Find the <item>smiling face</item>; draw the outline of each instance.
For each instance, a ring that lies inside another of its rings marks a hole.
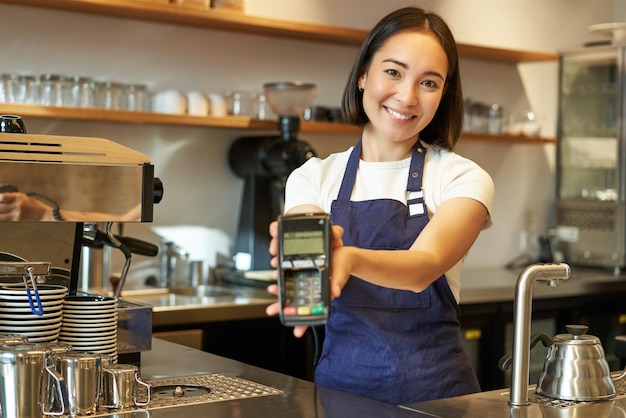
[[[435,35],[427,31],[405,31],[390,37],[374,55],[366,71],[359,79],[359,87],[363,89],[363,108],[369,120],[363,134],[363,141],[374,147],[382,145],[410,149],[424,127],[428,125],[435,115],[445,89],[448,62],[446,54]]]

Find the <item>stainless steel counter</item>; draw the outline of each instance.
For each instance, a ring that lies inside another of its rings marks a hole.
[[[153,306],[153,325],[156,327],[183,324],[198,324],[230,320],[265,318],[265,307],[277,299],[264,290],[251,287],[230,285],[204,287],[198,290],[182,289],[170,291],[166,289],[144,289],[123,291],[122,296],[128,300]],[[460,299],[461,308],[465,305],[498,302],[513,302],[515,287],[519,272],[505,269],[468,269],[463,272]],[[558,298],[626,291],[626,275],[614,275],[610,271],[572,267],[572,278],[556,287],[550,287],[537,283],[533,289],[533,299]]]
[[[600,418],[626,418],[626,400],[623,396],[611,401],[560,406],[548,405],[534,403],[527,407],[509,408],[508,403],[508,393],[505,389],[397,407],[315,385],[309,382],[161,340],[154,338],[151,351],[142,353],[141,366],[141,376],[143,380],[148,380],[187,376],[196,376],[216,373],[240,378],[276,389],[281,393],[267,396],[154,409],[149,405],[146,410],[139,410],[123,413],[99,414],[99,416],[122,418],[138,418],[142,417],[162,418],[193,417],[230,418],[234,417],[275,418],[426,418],[557,418],[595,417]]]
[[[527,407],[509,408],[507,388],[477,394],[396,407],[317,386],[313,383],[154,338],[152,351],[142,353],[141,371],[143,379],[156,379],[175,376],[203,375],[209,373],[220,373],[245,379],[280,390],[282,394],[255,398],[190,405],[111,415],[117,417],[176,417],[180,416],[251,417],[385,417],[496,418],[507,417],[522,418],[619,417],[626,418],[626,400],[622,396],[608,402],[577,404],[574,408],[533,403]],[[239,319],[265,318],[265,307],[276,299],[262,289],[231,285],[182,290],[126,291],[124,298],[153,306],[155,326],[202,323]],[[614,275],[608,271],[574,268],[569,280],[554,288],[535,283],[533,291],[533,299],[561,298],[626,291],[626,277]],[[460,305],[513,301],[518,272],[500,269],[470,270],[464,273]]]
[[[282,393],[275,395],[263,396],[246,399],[240,399],[154,409],[138,410],[122,413],[98,414],[102,416],[120,418],[141,418],[150,417],[154,418],[201,417],[222,418],[245,417],[262,418],[317,418],[321,417],[360,418],[419,418],[432,416],[325,388],[319,387],[310,382],[270,371],[158,339],[152,341],[152,350],[142,353],[140,370],[142,379],[147,380],[217,373],[240,378],[277,389]]]
[[[569,297],[626,291],[626,274],[615,275],[612,271],[601,269],[594,269],[572,266],[570,279],[562,282],[556,287],[551,287],[544,284],[536,283],[533,288],[533,299],[541,299]],[[467,269],[463,271],[461,278],[460,305],[499,302],[509,302],[514,300],[515,287],[520,271],[489,268],[491,269]]]
[[[605,401],[578,403],[554,401],[547,404],[547,398],[541,399],[539,403],[532,403],[528,406],[511,408],[508,404],[509,394],[505,389],[427,402],[404,406],[412,411],[423,413],[430,417],[441,418],[626,418],[626,395],[621,395],[611,400]],[[529,392],[534,392],[534,386]]]
[[[202,324],[222,321],[261,318],[266,318],[265,309],[268,305],[275,301],[275,297],[264,290],[251,287],[230,285],[211,285],[197,288],[163,289],[141,289],[122,291],[122,297],[128,300],[153,306],[153,326],[157,327],[182,324]]]

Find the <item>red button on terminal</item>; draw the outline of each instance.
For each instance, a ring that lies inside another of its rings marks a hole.
[[[296,307],[294,306],[287,306],[283,308],[283,313],[286,315],[296,315],[297,313]]]

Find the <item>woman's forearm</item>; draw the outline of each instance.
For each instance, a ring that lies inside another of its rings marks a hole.
[[[444,273],[441,263],[436,262],[432,254],[411,250],[374,250],[351,247],[344,247],[338,250],[346,253],[340,258],[346,261],[335,261],[341,263],[345,262],[349,265],[344,269],[344,275],[349,273],[373,284],[393,288],[418,292],[422,291]],[[334,257],[334,261],[339,257]]]

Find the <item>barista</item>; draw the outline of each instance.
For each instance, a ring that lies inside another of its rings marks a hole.
[[[347,122],[363,127],[361,139],[354,147],[323,159],[312,158],[291,173],[287,181],[285,196],[285,213],[329,212],[333,223],[333,247],[331,279],[332,313],[326,326],[323,350],[314,375],[317,384],[396,405],[467,394],[480,390],[470,360],[460,341],[459,305],[460,273],[464,258],[481,230],[491,225],[490,209],[493,197],[493,181],[477,164],[453,152],[462,131],[463,102],[456,45],[448,26],[439,16],[414,7],[407,7],[391,13],[375,26],[363,44],[344,91],[343,112]],[[275,222],[270,226],[272,266],[277,267],[277,228]],[[274,303],[267,308],[267,314],[277,314],[279,307]],[[302,336],[306,328],[296,327],[293,334]]]

